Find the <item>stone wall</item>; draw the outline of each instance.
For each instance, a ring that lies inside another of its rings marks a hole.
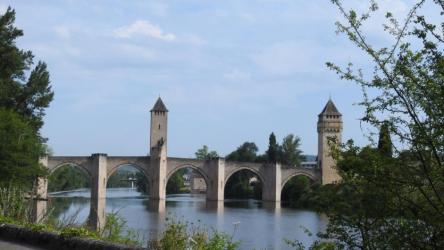
[[[67,238],[51,232],[34,231],[18,226],[6,224],[0,224],[0,239],[12,242],[20,243],[32,246],[38,248],[53,250],[139,250],[146,249],[148,248],[133,247],[97,240],[84,238],[74,237]]]

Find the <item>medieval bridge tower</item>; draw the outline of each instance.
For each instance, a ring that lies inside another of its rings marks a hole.
[[[94,153],[88,156],[45,156],[40,159],[40,163],[52,173],[60,167],[66,165],[76,166],[84,170],[89,176],[91,183],[91,202],[89,219],[88,223],[92,228],[99,229],[105,225],[106,215],[106,188],[109,177],[122,166],[131,165],[137,168],[148,179],[148,195],[150,200],[164,201],[166,197],[166,186],[169,178],[181,168],[191,168],[199,173],[205,181],[207,189],[206,194],[207,200],[216,201],[224,201],[224,187],[232,175],[242,170],[247,170],[254,173],[262,183],[262,200],[270,202],[280,202],[282,189],[291,178],[300,175],[306,176],[312,180],[324,184],[334,183],[340,180],[335,168],[335,162],[331,154],[331,146],[341,142],[342,130],[342,116],[330,99],[318,117],[317,129],[318,133],[318,152],[317,161],[309,164],[316,167],[309,168],[302,166],[287,166],[275,163],[231,162],[221,158],[202,160],[190,158],[168,157],[167,153],[168,137],[168,110],[160,97],[151,110],[149,155],[139,156],[109,156],[104,153]],[[36,183],[35,192],[36,198],[35,215],[36,221],[45,214],[47,195],[47,177],[40,177]],[[164,202],[160,202],[159,207],[164,206]]]
[[[326,105],[322,111],[318,116],[317,130],[318,134],[318,165],[321,171],[321,184],[328,184],[336,182],[340,180],[340,177],[337,172],[335,168],[336,163],[332,156],[332,148],[340,144],[342,140],[342,131],[343,127],[342,118],[342,114],[338,110],[330,98]]]

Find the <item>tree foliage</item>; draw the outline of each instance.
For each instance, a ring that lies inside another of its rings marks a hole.
[[[23,187],[29,187],[33,184],[34,178],[38,175],[42,175],[46,173],[40,166],[38,162],[39,156],[43,154],[44,149],[33,129],[28,124],[21,116],[12,111],[0,108],[0,186],[6,186],[12,183],[17,184]]]
[[[276,163],[278,160],[279,150],[279,146],[277,143],[275,134],[272,132],[269,137],[269,141],[268,150],[266,151],[267,161],[271,163]]]
[[[232,161],[247,162],[255,162],[257,158],[257,156],[258,148],[254,142],[245,142],[234,151],[228,155],[226,156],[226,160]]]
[[[33,61],[34,57],[31,51],[21,50],[16,45],[16,40],[23,35],[23,31],[14,26],[16,12],[9,7],[4,14],[0,16],[0,135],[0,173],[1,171],[0,182],[11,182],[28,187],[33,183],[33,179],[38,175],[43,175],[44,171],[39,167],[38,158],[45,153],[46,146],[42,145],[45,140],[41,136],[39,131],[43,124],[44,112],[53,98],[53,93],[51,89],[48,70],[45,63],[39,61],[33,68]]]
[[[169,194],[174,194],[183,193],[185,192],[184,188],[185,186],[184,179],[183,175],[187,172],[187,169],[186,168],[182,168],[177,171],[169,178],[166,189],[166,193]]]
[[[49,75],[46,64],[40,61],[33,67],[34,56],[31,51],[21,50],[16,45],[16,39],[23,36],[23,31],[14,26],[15,18],[15,11],[8,7],[6,12],[0,16],[0,53],[1,57],[0,64],[0,107],[15,111],[27,120],[36,133],[38,133],[43,124],[44,111],[49,105],[53,98],[54,94],[51,89]]]
[[[370,43],[364,31],[364,26],[379,9],[376,2],[370,1],[369,10],[363,14],[352,10],[347,10],[339,0],[332,0],[345,19],[345,23],[337,22],[338,33],[343,33],[359,48],[367,54],[374,67],[372,75],[368,80],[361,70],[356,68],[350,63],[345,69],[332,63],[326,64],[343,78],[358,83],[364,91],[364,99],[361,105],[366,108],[362,120],[377,128],[386,123],[392,137],[402,148],[394,148],[393,157],[387,157],[388,150],[378,150],[370,147],[358,148],[351,142],[347,143],[343,152],[335,152],[342,181],[339,185],[326,189],[323,199],[330,222],[324,237],[334,241],[342,248],[379,249],[444,249],[444,182],[443,167],[444,145],[444,22],[431,23],[428,17],[419,14],[426,1],[415,1],[403,22],[396,19],[392,13],[385,13],[387,20],[384,29],[394,37],[394,43],[387,47],[378,48]],[[441,18],[444,14],[444,2],[439,0],[427,1],[435,6],[435,10]],[[372,90],[372,96],[367,93]]]
[[[288,181],[282,189],[281,196],[281,201],[288,202],[291,207],[304,208],[311,208],[311,209],[315,208],[316,204],[313,198],[316,196],[316,192],[319,186],[313,183],[308,177],[301,175],[292,178]]]
[[[296,166],[298,166],[303,158],[302,153],[303,152],[299,149],[300,145],[300,138],[291,134],[290,134],[285,137],[284,138],[282,144],[279,148],[280,149],[279,158],[279,162],[285,165]]]
[[[209,151],[209,149],[207,145],[203,145],[203,147],[202,148],[197,150],[195,154],[196,158],[196,159],[205,160],[211,159],[219,157],[218,153],[215,151]]]
[[[299,148],[300,146],[300,138],[291,134],[290,134],[283,138],[282,145],[277,144],[275,133],[271,133],[269,139],[269,143],[268,150],[263,154],[257,155],[258,148],[254,142],[245,142],[237,148],[237,149],[226,156],[226,160],[230,161],[249,162],[270,163],[274,163],[278,162],[285,165],[294,166],[298,166],[303,159],[302,152]]]
[[[386,156],[388,157],[392,157],[393,155],[393,145],[391,140],[389,126],[388,122],[384,122],[381,126],[379,135],[378,146],[378,150],[381,154]]]
[[[256,199],[260,200],[262,197],[262,184],[259,178],[252,172],[248,170],[240,170],[232,175],[227,181],[225,185],[224,193],[224,197],[228,198],[247,199]],[[255,177],[258,181],[253,182]]]
[[[49,192],[73,190],[81,188],[90,188],[90,178],[88,174],[83,170],[78,167],[71,165],[66,165],[61,167],[56,170],[49,176],[48,181],[48,190]]]

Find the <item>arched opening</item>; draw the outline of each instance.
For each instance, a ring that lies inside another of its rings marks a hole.
[[[147,196],[148,192],[149,185],[147,176],[144,172],[139,166],[131,164],[123,164],[116,167],[113,172],[111,172],[107,179],[107,197],[110,198],[116,197],[120,197]]]
[[[224,189],[224,195],[225,199],[249,199],[262,200],[262,194],[263,178],[257,173],[249,169],[241,169],[230,175],[227,179]]]
[[[65,163],[58,166],[52,171],[48,177],[48,194],[49,196],[48,211],[50,211],[49,218],[53,220],[57,220],[63,224],[81,224],[86,221],[89,213],[90,205],[90,197],[91,177],[88,171],[81,166],[70,163]]]
[[[90,188],[91,183],[90,182],[90,175],[86,170],[79,166],[71,163],[66,163],[68,164],[63,164],[54,169],[50,174],[48,178],[48,192],[53,193],[53,192],[72,191],[80,189]]]
[[[305,175],[296,175],[289,178],[284,184],[281,193],[281,200],[283,205],[286,206],[301,208],[305,208],[309,207],[313,204],[314,192],[319,186],[318,184],[314,182],[311,178]]]
[[[166,195],[189,194],[196,196],[206,194],[207,191],[208,179],[202,172],[195,167],[190,165],[186,165],[177,168],[171,173],[167,176]]]

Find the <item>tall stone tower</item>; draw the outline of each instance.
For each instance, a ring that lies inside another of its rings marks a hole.
[[[322,184],[327,184],[335,182],[340,180],[340,177],[335,169],[336,163],[331,154],[331,143],[340,144],[342,139],[342,131],[343,127],[342,118],[342,114],[338,110],[330,98],[326,105],[322,111],[318,116],[317,130],[318,132],[318,166],[321,168],[322,178],[321,180]]]
[[[166,191],[166,180],[167,158],[167,123],[168,111],[160,96],[151,110],[150,143],[150,165],[151,171],[149,183],[149,195],[151,200],[161,200],[165,199]]]
[[[161,145],[166,145],[167,139],[167,126],[168,110],[163,102],[160,97],[159,97],[151,110],[151,115],[150,138],[150,151],[154,147]]]

